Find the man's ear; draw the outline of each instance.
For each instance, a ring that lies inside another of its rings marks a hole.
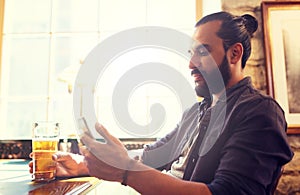
[[[236,63],[240,60],[241,60],[243,53],[243,47],[241,43],[237,43],[233,45],[232,45],[229,50],[230,54],[229,55],[229,61],[231,64],[235,64]]]

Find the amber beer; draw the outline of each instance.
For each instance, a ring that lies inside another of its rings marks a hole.
[[[54,154],[58,149],[58,140],[33,140],[32,148],[33,152],[33,165],[34,180],[37,181],[50,181],[55,179],[56,166],[54,161],[52,159],[52,154]]]
[[[58,151],[58,139],[59,131],[57,123],[52,123],[46,122],[44,123],[35,123],[33,131],[32,147],[33,169],[33,177],[34,181],[39,182],[47,182],[55,179],[56,171],[56,163],[52,159],[53,154]]]

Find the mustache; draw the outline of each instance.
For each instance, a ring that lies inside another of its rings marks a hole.
[[[195,68],[197,69],[193,69],[191,72],[191,75],[195,74],[199,74],[202,75],[202,74],[199,69]]]

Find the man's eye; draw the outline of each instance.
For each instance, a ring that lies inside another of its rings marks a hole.
[[[195,50],[188,50],[188,52],[191,56],[192,57],[194,55],[201,56],[205,56],[209,55],[209,53],[207,49],[205,48],[199,48],[194,51]]]
[[[209,53],[206,48],[201,48],[197,49],[197,52],[199,56],[205,56],[209,55]]]

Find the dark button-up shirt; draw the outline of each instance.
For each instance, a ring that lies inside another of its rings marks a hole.
[[[168,165],[178,158],[185,144],[190,138],[194,131],[199,131],[197,139],[198,142],[189,158],[189,162],[185,170],[183,179],[193,181],[206,183],[213,194],[270,194],[275,181],[280,171],[281,167],[292,159],[293,154],[289,146],[286,136],[286,130],[287,126],[283,111],[275,100],[267,96],[262,95],[251,86],[251,79],[247,77],[234,86],[227,90],[220,98],[215,106],[208,108],[199,124],[199,103],[194,104],[191,108],[185,111],[181,120],[173,131],[165,137],[153,144],[146,147],[142,157],[144,163],[155,168],[168,168]]]

